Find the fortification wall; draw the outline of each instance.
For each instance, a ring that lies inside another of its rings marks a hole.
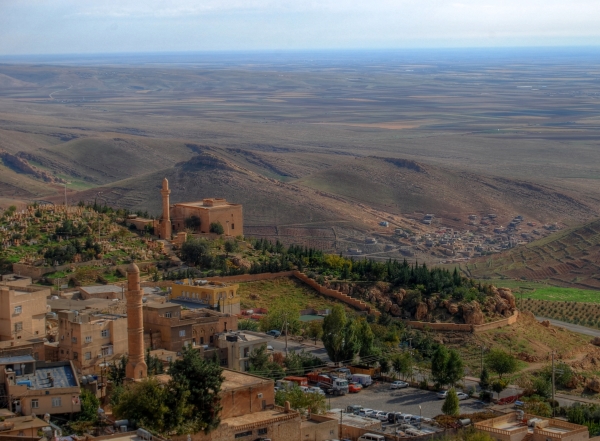
[[[513,325],[518,320],[518,311],[515,311],[511,317],[492,322],[479,325],[444,323],[433,323],[414,321],[407,322],[408,325],[416,329],[422,329],[427,328],[434,331],[447,332],[467,332],[478,333],[503,327]]]

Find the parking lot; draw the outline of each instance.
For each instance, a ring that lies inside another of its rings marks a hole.
[[[441,410],[444,400],[438,398],[435,392],[412,388],[411,387],[402,389],[390,390],[390,383],[378,383],[370,386],[355,394],[348,394],[344,396],[327,398],[327,403],[330,403],[332,409],[345,409],[349,405],[360,405],[364,407],[387,412],[401,412],[405,414],[419,415],[419,406],[421,406],[421,416],[431,418],[443,413]],[[468,413],[478,411],[482,409],[475,399],[467,399],[460,402],[461,413]]]

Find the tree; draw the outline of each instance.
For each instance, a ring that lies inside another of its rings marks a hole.
[[[220,415],[221,407],[219,394],[224,378],[222,374],[222,369],[217,362],[206,360],[201,357],[198,351],[188,345],[183,350],[182,357],[171,364],[169,371],[173,382],[171,389],[177,391],[183,396],[185,391],[189,391],[189,397],[187,401],[191,408],[192,419],[191,420],[196,431],[201,430],[207,433],[218,427],[220,423]]]
[[[383,374],[386,374],[390,372],[391,368],[391,364],[389,359],[387,358],[381,358],[379,361],[380,368],[380,372]]]
[[[498,399],[500,394],[508,385],[508,381],[501,379],[497,379],[492,382],[491,386],[492,390],[498,394]]]
[[[189,264],[199,266],[211,267],[212,262],[212,257],[210,254],[210,249],[208,241],[199,239],[190,238],[182,245],[180,253],[182,259]]]
[[[375,340],[375,336],[372,330],[367,321],[363,319],[358,319],[356,328],[357,332],[357,337],[359,341],[360,345],[359,353],[360,357],[368,357],[377,353],[377,349],[374,344]]]
[[[321,338],[323,334],[323,322],[320,320],[313,320],[309,322],[307,330],[307,336],[312,339],[314,339],[316,345],[316,340]]]
[[[565,388],[569,386],[574,375],[572,368],[564,362],[560,362],[555,365],[555,383],[557,386]],[[552,377],[552,366],[548,365],[542,370],[541,375],[549,381],[551,381]]]
[[[404,352],[397,354],[392,358],[392,366],[394,370],[397,374],[402,375],[403,379],[407,377],[412,375],[413,369],[413,362],[411,354],[408,352]]]
[[[446,366],[446,375],[448,383],[453,386],[463,378],[464,374],[464,364],[459,354],[456,350],[452,349],[449,352],[449,357]]]
[[[124,419],[135,420],[139,426],[149,429],[150,431],[162,433],[167,429],[164,424],[165,416],[170,410],[166,404],[165,390],[156,378],[149,377],[138,382],[128,383],[124,390],[121,394],[118,402],[113,408],[113,413],[117,418]]]
[[[432,357],[431,362],[431,374],[434,381],[438,386],[442,386],[448,383],[446,375],[446,367],[449,357],[448,351],[445,346],[439,345],[436,349]]]
[[[238,245],[236,241],[234,240],[226,240],[224,244],[224,248],[228,257],[230,253],[234,253],[238,249]]]
[[[360,350],[360,341],[358,340],[356,327],[353,321],[347,318],[344,307],[340,305],[334,305],[330,314],[325,317],[323,321],[323,343],[329,357],[335,363],[348,360],[352,360]]]
[[[250,372],[264,377],[274,379],[274,380],[283,378],[285,375],[283,368],[277,363],[271,361],[266,349],[267,349],[266,344],[254,349],[249,355]]]
[[[490,386],[490,380],[489,373],[487,367],[484,366],[480,376],[480,379],[479,384],[482,390],[487,390]]]
[[[538,376],[540,377],[535,378],[533,382],[532,387],[536,394],[544,398],[550,398],[552,394],[552,385],[550,380],[542,376]]]
[[[283,389],[276,392],[275,399],[275,403],[280,406],[284,406],[285,402],[288,401],[291,408],[298,411],[303,414],[311,413],[318,414],[324,413],[326,409],[326,405],[325,396],[317,393],[303,392],[298,385],[294,384],[288,389]]]
[[[92,393],[86,389],[81,389],[80,398],[81,406],[81,410],[77,417],[78,421],[87,421],[95,423],[98,419],[98,408],[100,407],[100,403],[96,395]]]
[[[551,407],[548,403],[536,400],[531,400],[524,403],[523,410],[528,414],[530,414],[548,418],[551,417],[552,413]]]
[[[150,348],[147,348],[145,360],[147,367],[147,372],[149,376],[161,374],[164,372],[164,367],[162,361],[156,356],[152,356],[150,353]]]
[[[222,225],[219,221],[210,223],[209,231],[212,233],[215,233],[220,235],[224,234],[224,230]]]
[[[259,331],[260,327],[260,325],[258,321],[250,319],[242,319],[238,321],[238,330],[240,330]]]
[[[269,309],[268,313],[261,319],[260,324],[261,329],[266,332],[270,330],[278,330],[282,332],[286,331],[290,334],[297,334],[301,328],[300,313],[298,309],[291,305],[285,305],[279,304]]]
[[[194,215],[191,216],[186,218],[185,218],[184,222],[185,228],[195,231],[199,229],[201,224],[201,220],[198,216]]]
[[[459,401],[455,388],[448,389],[444,403],[442,407],[442,412],[446,415],[454,416],[458,416],[460,413]]]
[[[486,366],[492,371],[497,374],[501,380],[504,374],[511,374],[517,371],[518,367],[517,359],[513,356],[502,350],[498,349],[493,349],[486,355],[485,360]]]
[[[127,355],[123,355],[118,361],[109,364],[108,369],[108,373],[107,375],[109,380],[113,382],[115,386],[119,386],[123,384],[123,382],[126,377],[126,368],[128,361]]]

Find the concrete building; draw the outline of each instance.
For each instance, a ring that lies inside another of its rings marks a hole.
[[[39,440],[38,431],[46,427],[49,427],[49,424],[37,417],[31,416],[13,416],[6,419],[2,422],[0,422],[0,437],[6,440],[8,436],[17,437],[26,437]]]
[[[237,292],[239,287],[239,284],[230,284],[222,282],[209,282],[201,280],[193,280],[186,279],[182,284],[174,283],[171,286],[171,300],[176,301],[187,302],[196,304],[226,313],[234,315],[240,314],[240,298]]]
[[[249,357],[251,352],[263,346],[266,346],[274,338],[262,333],[247,331],[231,331],[229,332],[224,332],[218,335],[217,346],[227,350],[227,368],[246,373],[249,369]]]
[[[51,360],[47,355],[47,345],[43,337],[38,338],[4,341],[0,342],[0,358],[3,358],[15,356],[22,356],[26,355],[31,357],[36,360],[43,361],[58,361],[56,360]]]
[[[81,298],[85,300],[92,299],[124,299],[124,295],[125,287],[116,285],[96,285],[92,286],[78,287],[81,294]]]
[[[46,328],[45,317],[47,309],[46,304],[46,300],[50,295],[50,289],[39,288],[35,287],[7,286],[0,286],[0,341],[36,338],[44,337],[46,333]]]
[[[70,310],[58,312],[58,358],[63,361],[72,360],[77,372],[84,375],[99,373],[101,363],[119,358],[128,352],[127,329],[127,317],[123,315],[101,313],[96,309],[82,311]]]
[[[0,285],[3,285],[15,287],[26,287],[32,285],[32,278],[30,277],[21,276],[16,274],[6,274],[0,276]]]
[[[11,398],[9,403],[13,412],[25,415],[38,414],[62,414],[80,412],[81,408],[80,397],[80,385],[73,365],[70,361],[62,362],[38,362],[31,358],[23,357],[14,357],[6,359],[0,358],[0,367],[2,368],[6,395]]]
[[[521,441],[525,440],[538,441],[584,441],[589,439],[589,429],[585,426],[574,424],[561,420],[546,418],[525,414],[522,412],[512,412],[501,416],[473,424],[476,429],[487,433],[493,438],[499,441]]]
[[[228,331],[237,330],[237,316],[207,309],[182,310],[181,305],[174,303],[166,303],[162,304],[150,302],[143,306],[144,315],[145,347],[153,349],[163,349],[180,353],[185,345],[205,345],[216,346],[217,334]]]
[[[143,315],[142,305],[143,301],[143,292],[140,286],[140,273],[139,269],[135,263],[131,263],[127,269],[127,290],[125,294],[127,301],[127,324],[128,346],[128,363],[126,367],[126,377],[132,379],[139,379],[147,377],[147,366],[145,362],[144,345],[144,338]]]

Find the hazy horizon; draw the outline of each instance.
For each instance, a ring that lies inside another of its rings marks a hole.
[[[170,52],[305,50],[378,50],[421,48],[533,47],[600,46],[600,30],[597,26],[600,16],[600,8],[592,0],[574,0],[570,2],[533,0],[440,1],[374,0],[367,2],[352,0],[293,1],[289,0],[171,0],[130,0],[126,2],[109,0],[100,3],[91,1],[59,0],[51,2],[5,0],[0,3],[0,55],[88,54]]]

